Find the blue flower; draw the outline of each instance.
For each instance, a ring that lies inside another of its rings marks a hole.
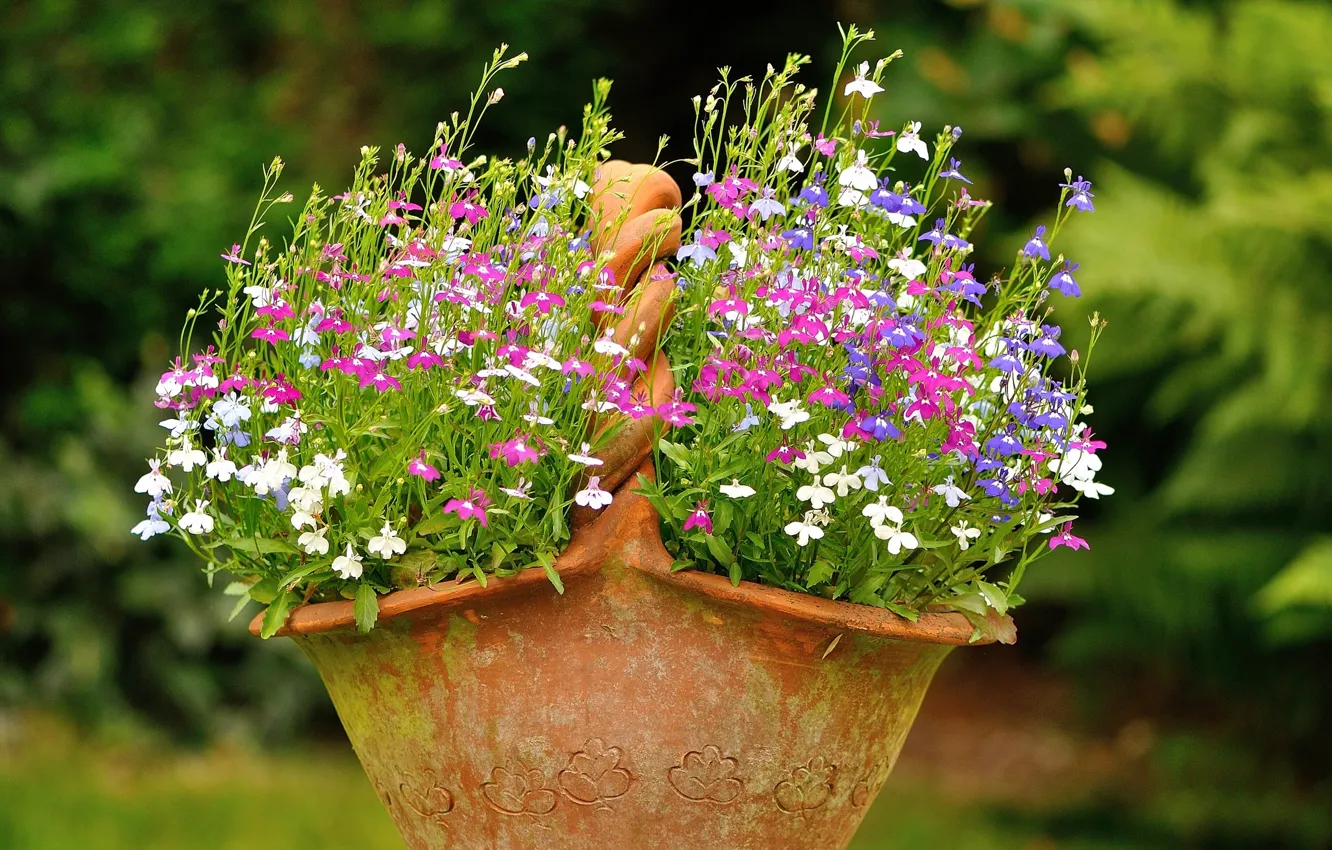
[[[713,172],[696,172],[693,176],[693,181],[696,187],[700,189],[704,188],[712,184],[715,180]]]
[[[950,158],[949,168],[938,175],[944,179],[957,180],[970,185],[973,182],[960,173],[961,162],[954,158]],[[955,137],[960,134],[960,129],[955,128]]]
[[[1006,457],[1018,454],[1023,450],[1023,444],[1010,431],[998,435],[987,441],[985,445],[986,451],[993,456]]]
[[[790,246],[795,249],[813,250],[813,238],[812,229],[808,227],[798,227],[781,233],[782,238],[786,239]]]
[[[1048,247],[1043,238],[1046,231],[1044,224],[1037,227],[1033,237],[1028,241],[1023,249],[1024,257],[1035,259],[1037,256],[1049,262],[1050,258]]]
[[[814,182],[803,189],[796,200],[821,208],[826,208],[829,204],[829,197],[822,184],[826,176],[821,172],[817,172],[814,176]]]
[[[689,259],[697,266],[701,266],[706,262],[716,258],[716,251],[701,242],[701,231],[695,231],[695,242],[682,244],[677,251],[677,260]]]
[[[1078,264],[1070,264],[1066,263],[1063,269],[1054,275],[1048,283],[1050,289],[1063,295],[1076,298],[1081,294],[1080,288],[1070,272],[1078,270]]]
[[[1070,190],[1070,195],[1066,203],[1066,207],[1074,207],[1083,212],[1094,212],[1094,207],[1091,199],[1096,196],[1090,191],[1092,185],[1090,181],[1085,180],[1079,174],[1079,180],[1064,184],[1060,184],[1061,188]]]
[[[918,241],[928,241],[937,246],[942,242],[946,235],[945,220],[941,218],[936,220],[934,228],[918,238]]]

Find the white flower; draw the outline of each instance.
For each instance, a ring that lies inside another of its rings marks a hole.
[[[243,421],[247,421],[251,418],[250,401],[238,395],[235,391],[231,391],[225,396],[214,402],[211,415],[228,428],[234,427]]]
[[[192,471],[195,466],[201,466],[206,463],[207,457],[203,451],[193,446],[186,437],[179,448],[168,452],[167,461],[169,465],[177,465],[187,472]]]
[[[793,463],[793,467],[807,471],[812,475],[817,475],[823,465],[830,464],[833,458],[829,453],[816,448],[812,440],[807,442],[803,449],[804,457],[796,459]]]
[[[249,473],[245,483],[252,487],[257,495],[266,496],[271,492],[280,489],[286,481],[296,476],[298,471],[296,466],[289,462],[286,448],[281,448],[277,454],[269,457],[258,467]]]
[[[953,508],[958,507],[961,501],[969,500],[970,496],[964,491],[954,485],[952,476],[948,476],[943,483],[932,488],[932,491],[937,494],[943,496],[948,507]]]
[[[723,494],[729,497],[738,499],[745,498],[755,495],[756,491],[754,488],[741,484],[737,479],[733,478],[731,483],[719,486],[719,491]]]
[[[268,307],[272,304],[272,290],[268,287],[257,285],[252,285],[246,287],[242,290],[244,294],[250,296],[253,307],[258,308]]]
[[[825,433],[818,435],[818,440],[824,443],[827,447],[828,454],[834,458],[840,457],[845,452],[851,452],[858,448],[858,444],[853,441],[843,439],[830,434]]]
[[[971,544],[970,542],[980,536],[981,532],[980,528],[969,527],[965,520],[961,520],[949,529],[958,539],[959,548],[963,551],[967,550]]]
[[[856,161],[851,165],[842,167],[838,180],[839,185],[847,189],[863,193],[872,191],[878,186],[878,181],[873,171],[869,169],[867,165],[868,159],[865,150],[856,150]]]
[[[927,271],[927,267],[923,262],[911,258],[911,253],[909,249],[901,252],[895,257],[887,261],[887,266],[908,280],[921,278]]]
[[[783,529],[787,534],[797,538],[797,544],[802,547],[806,546],[811,539],[818,540],[824,536],[824,532],[815,522],[814,512],[806,512],[804,521],[797,520],[787,524]]]
[[[844,96],[849,97],[854,93],[868,98],[885,90],[867,77],[869,70],[869,64],[867,60],[860,64],[856,70],[855,79],[846,85],[844,91]]]
[[[500,487],[500,490],[511,497],[522,500],[531,500],[530,489],[530,484],[525,478],[520,477],[515,487],[511,488]]]
[[[599,477],[592,475],[586,488],[577,492],[574,499],[577,504],[596,510],[603,508],[612,503],[613,495],[599,488]]]
[[[334,572],[344,579],[360,578],[362,574],[362,558],[353,551],[352,545],[348,544],[344,555],[337,556],[331,565]]]
[[[208,478],[225,482],[230,480],[238,472],[236,464],[227,457],[227,448],[223,446],[213,450],[215,458],[206,465],[205,472]]]
[[[603,354],[623,357],[628,355],[629,351],[614,340],[614,328],[607,328],[604,336],[600,338],[592,345],[595,352]]]
[[[299,511],[312,514],[319,514],[322,510],[322,500],[320,491],[312,488],[298,486],[290,489],[287,496],[289,504]]]
[[[804,165],[796,155],[802,146],[802,142],[796,141],[790,143],[788,147],[788,151],[779,161],[776,166],[779,171],[786,170],[796,173],[804,172]]]
[[[829,487],[836,487],[838,497],[846,497],[850,490],[857,490],[861,488],[862,482],[856,473],[848,471],[848,467],[844,464],[839,472],[832,472],[823,476],[823,484]]]
[[[170,531],[170,525],[161,518],[159,511],[159,503],[155,501],[150,503],[147,509],[147,517],[132,528],[131,533],[139,536],[142,541],[146,541],[152,537]]]
[[[814,510],[820,510],[824,505],[831,504],[835,499],[834,492],[827,487],[821,486],[816,479],[814,483],[802,486],[798,489],[796,494],[798,499],[810,502]]]
[[[877,538],[887,541],[887,548],[890,554],[896,555],[903,550],[912,550],[917,548],[919,544],[917,538],[912,534],[903,530],[899,526],[885,524],[874,527],[874,532]]]
[[[308,487],[318,490],[327,489],[329,496],[345,495],[350,492],[350,486],[345,477],[342,462],[346,457],[345,451],[339,450],[332,456],[321,453],[316,454],[312,463],[301,468],[299,472],[300,481]]]
[[[568,455],[569,459],[584,466],[599,466],[604,464],[602,460],[590,455],[590,443],[583,442],[578,453],[572,453]]]
[[[1114,488],[1102,483],[1096,482],[1089,478],[1084,479],[1075,479],[1064,482],[1087,498],[1098,499],[1102,495],[1110,495],[1115,492]]]
[[[313,515],[305,511],[298,509],[293,514],[291,518],[291,523],[294,528],[299,530],[304,527],[315,528],[317,523]]]
[[[134,489],[136,493],[145,493],[155,498],[163,494],[172,492],[172,484],[169,478],[160,471],[161,461],[157,459],[149,459],[150,471],[142,476],[137,482]]]
[[[196,500],[194,509],[180,518],[180,529],[192,534],[204,534],[212,532],[214,525],[214,518],[205,512],[210,502],[206,500]]]
[[[903,513],[899,508],[889,505],[886,496],[880,496],[877,501],[866,505],[862,510],[862,515],[869,518],[871,525],[877,528],[886,522],[896,525],[901,525],[904,520]]]
[[[864,488],[871,491],[877,491],[880,485],[890,486],[891,482],[880,467],[881,457],[876,455],[869,463],[859,468],[856,472],[863,480]]]
[[[552,418],[542,415],[536,401],[532,401],[529,406],[529,412],[521,417],[526,421],[535,425],[551,425],[555,423]]]
[[[928,161],[929,157],[926,143],[918,137],[921,126],[920,122],[910,122],[905,130],[897,137],[896,147],[899,152],[906,153],[915,152],[924,160]]]
[[[386,520],[379,534],[370,539],[367,549],[372,554],[378,554],[382,559],[387,560],[395,555],[405,553],[407,546],[406,542],[395,534],[390,523]]]
[[[454,395],[461,400],[468,406],[493,405],[495,400],[481,389],[469,387],[455,390]]]
[[[810,414],[801,408],[799,398],[784,402],[774,401],[768,405],[768,411],[782,419],[781,426],[782,430],[788,430],[800,423],[810,419]]]
[[[170,438],[179,438],[185,435],[190,431],[196,430],[200,427],[198,421],[188,419],[182,414],[180,418],[164,420],[158,424],[162,427],[168,429]]]
[[[303,532],[298,539],[298,543],[308,555],[323,555],[329,552],[329,543],[325,536],[327,528],[321,528],[314,531]]]

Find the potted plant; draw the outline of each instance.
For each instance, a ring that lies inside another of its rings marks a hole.
[[[517,161],[476,156],[469,147],[476,120],[501,97],[492,76],[521,60],[498,51],[466,115],[441,124],[426,158],[392,150],[383,172],[368,148],[349,191],[328,199],[316,188],[281,249],[262,237],[227,250],[228,288],[205,295],[185,331],[210,309],[220,315],[212,346],[162,375],[158,405],[169,410],[167,445],[137,486],[153,500],[137,534],[178,533],[209,565],[237,576],[226,592],[267,605],[250,630],[293,638],[319,669],[357,754],[408,847],[844,847],[891,768],[934,670],[952,646],[1006,638],[1019,574],[1048,540],[1073,541],[1054,480],[1033,472],[1053,462],[1057,477],[1092,489],[1095,443],[1072,420],[1082,403],[1081,372],[1057,392],[1048,368],[1055,331],[1028,334],[1045,287],[1066,271],[1036,260],[1017,263],[994,311],[959,264],[980,205],[945,193],[946,132],[915,191],[881,187],[875,173],[924,145],[913,128],[895,139],[848,118],[809,132],[813,93],[793,84],[800,57],[757,83],[724,81],[699,107],[694,235],[680,248],[679,189],[658,169],[608,161],[607,83],[599,83],[577,139],[558,133]],[[877,86],[885,62],[847,82],[844,104],[858,111]],[[937,209],[945,232],[915,260],[898,252],[926,232],[921,214]],[[867,489],[890,499],[855,502],[868,480],[849,461],[862,456],[886,476]],[[1035,418],[1014,412],[1035,380],[1047,397]],[[276,162],[249,238],[275,203]],[[870,35],[849,31],[838,74]],[[997,494],[974,492],[982,472],[1008,486]],[[1013,454],[988,447],[1001,432],[1021,444]],[[970,518],[955,543],[936,526]],[[941,410],[917,416],[906,408],[932,401]],[[742,116],[726,112],[743,85]]]

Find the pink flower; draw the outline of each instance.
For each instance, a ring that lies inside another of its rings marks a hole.
[[[595,300],[589,305],[589,309],[594,312],[610,312],[619,315],[623,315],[624,311],[623,307],[607,303],[600,300]]]
[[[541,453],[528,444],[529,437],[519,434],[512,439],[506,442],[491,444],[490,449],[490,458],[495,459],[502,457],[511,468],[525,462],[535,463],[539,460]]]
[[[1049,542],[1049,548],[1052,550],[1060,546],[1065,546],[1071,549],[1076,550],[1080,548],[1090,550],[1089,544],[1083,539],[1072,534],[1071,529],[1072,523],[1069,522],[1064,525],[1063,529],[1059,534],[1052,537]]]
[[[803,451],[787,444],[783,443],[768,453],[765,457],[766,462],[777,462],[789,464],[799,459],[803,459],[806,455]]]
[[[464,201],[457,201],[449,207],[449,215],[454,218],[465,218],[470,224],[474,224],[478,221],[488,217],[488,213],[482,206]]]
[[[838,139],[825,139],[822,132],[812,144],[818,152],[825,156],[832,156],[835,152]]]
[[[422,449],[417,458],[408,462],[408,470],[409,474],[421,477],[424,481],[429,482],[440,478],[440,472],[434,467],[426,463],[424,449]]]
[[[688,414],[696,411],[696,405],[683,401],[681,391],[677,389],[674,398],[658,407],[657,412],[662,419],[669,424],[678,427],[693,424],[695,420],[691,418]]]
[[[712,534],[713,529],[712,522],[707,510],[708,502],[705,500],[696,503],[695,509],[690,513],[685,522],[683,528],[686,532],[694,528],[699,528],[706,534]]]
[[[466,499],[450,499],[444,506],[444,513],[455,513],[463,520],[475,518],[482,527],[487,527],[488,521],[485,509],[490,503],[489,497],[481,490],[473,487]]]
[[[524,295],[520,302],[520,306],[524,309],[535,305],[540,313],[544,315],[549,313],[556,308],[564,306],[565,301],[562,296],[542,290],[538,290]]]
[[[408,370],[414,370],[419,368],[423,370],[428,370],[433,367],[443,367],[444,363],[443,359],[432,351],[425,349],[416,352],[409,357],[407,361]]]
[[[400,391],[402,386],[398,380],[385,372],[377,365],[361,372],[360,383],[360,388],[374,387],[378,392],[382,393],[391,389]]]
[[[242,247],[238,244],[233,244],[230,250],[219,255],[224,259],[233,264],[239,264],[247,266],[252,264],[239,256]]]
[[[251,338],[262,340],[270,343],[276,345],[278,341],[290,341],[290,335],[287,331],[270,326],[261,328],[258,328],[251,333]]]

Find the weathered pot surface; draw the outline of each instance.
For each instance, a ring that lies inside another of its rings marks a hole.
[[[378,627],[368,635],[355,634],[350,602],[309,605],[294,612],[281,634],[293,637],[317,666],[359,758],[408,847],[563,850],[577,848],[844,848],[892,768],[931,678],[952,646],[968,643],[973,627],[959,614],[926,614],[915,624],[884,611],[691,572],[669,573],[671,559],[658,540],[655,513],[646,500],[623,490],[602,518],[581,532],[557,564],[566,592],[557,594],[539,569],[504,579],[402,591],[383,597]]]

